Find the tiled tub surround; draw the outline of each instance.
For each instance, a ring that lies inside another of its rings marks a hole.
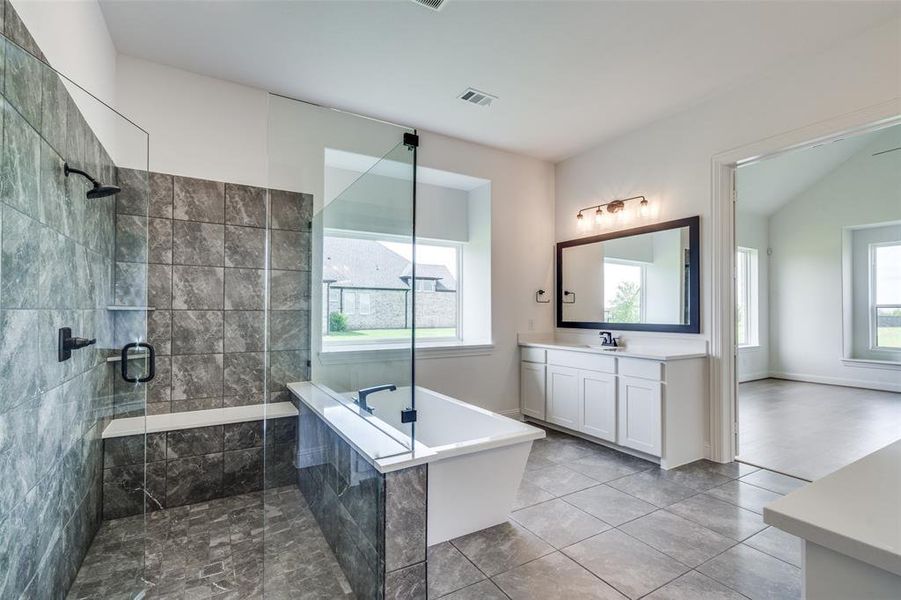
[[[146,302],[153,311],[116,311],[117,337],[127,341],[135,327],[142,330],[146,313],[147,338],[157,351],[157,373],[147,390],[147,415],[262,403],[267,400],[265,350],[269,350],[268,389],[274,400],[285,399],[285,383],[307,380],[310,342],[310,225],[313,197],[308,195],[184,177],[119,169],[120,192],[116,207],[115,303],[120,306],[143,306]],[[269,345],[266,349],[264,335],[267,250],[269,271]],[[117,416],[140,414],[144,407],[140,396],[136,403],[121,406]]]
[[[380,473],[359,453],[303,403],[298,402],[299,422],[298,482],[300,489],[357,597],[369,599],[424,599],[426,595],[426,524],[427,464],[384,474]]]
[[[84,179],[63,176],[63,162],[85,169],[105,181],[115,181],[115,167],[54,71],[38,60],[41,53],[9,2],[0,4],[0,22],[7,38],[0,39],[2,150],[0,157],[0,598],[60,598],[71,583],[100,523],[102,463],[100,434],[103,418],[111,412],[111,374],[100,345],[112,339],[113,323],[105,307],[110,304],[114,243],[115,198],[87,200]],[[56,362],[56,331],[61,326],[71,326],[75,335],[98,338],[98,345],[79,350],[65,363]]]
[[[104,439],[103,446],[103,520],[142,514],[144,510],[153,511],[257,491],[267,488],[293,484],[295,477],[293,465],[296,431],[296,417],[260,420]]]

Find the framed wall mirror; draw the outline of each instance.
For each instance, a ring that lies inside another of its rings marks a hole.
[[[556,295],[557,327],[689,333],[700,333],[700,279],[699,216],[687,218],[562,242],[556,245]]]

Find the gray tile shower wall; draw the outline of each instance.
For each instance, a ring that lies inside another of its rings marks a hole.
[[[299,411],[299,424],[297,468],[298,485],[357,597],[376,600],[386,598],[412,600],[426,597],[426,516],[427,466],[423,465],[383,475],[376,470],[321,419],[301,403],[297,403]]]
[[[296,483],[293,465],[296,431],[296,418],[280,418],[173,431],[106,439],[103,448],[103,516],[105,520],[141,514],[144,509],[152,511],[242,494]]]
[[[162,174],[118,169],[121,190],[116,207],[116,304],[144,305],[144,297],[154,310],[147,314],[147,337],[157,350],[157,377],[148,387],[147,414],[158,414],[287,400],[286,383],[307,380],[310,342],[310,226],[313,199],[310,195]],[[131,338],[135,327],[143,328],[143,313],[117,313],[117,338]],[[266,389],[265,302],[267,261],[270,267],[268,395]],[[122,402],[118,416],[143,414],[143,404]],[[270,206],[267,229],[267,199]]]
[[[112,339],[112,321],[105,308],[111,300],[114,235],[114,199],[86,200],[83,180],[63,177],[63,161],[97,174],[103,181],[115,180],[115,165],[86,122],[56,73],[42,62],[43,56],[9,2],[0,4],[0,21],[5,38],[0,39],[0,118],[3,142],[0,157],[0,541],[0,598],[61,598],[73,580],[100,522],[102,464],[100,432],[104,418],[110,414],[111,379],[104,352],[98,346]],[[102,342],[74,353],[70,360],[60,363],[56,357],[57,328],[68,325],[76,336],[95,337]]]

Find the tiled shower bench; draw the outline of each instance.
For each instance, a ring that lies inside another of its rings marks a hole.
[[[149,511],[206,501],[296,483],[294,466],[297,408],[290,402],[275,403],[113,419],[103,431],[103,519],[111,519],[140,514],[145,508]]]

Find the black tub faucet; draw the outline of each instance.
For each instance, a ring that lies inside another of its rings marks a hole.
[[[601,339],[601,346],[607,346],[614,347],[618,346],[617,340],[610,331],[600,331],[599,335]]]
[[[367,404],[367,395],[381,391],[396,391],[396,385],[392,384],[380,385],[362,389],[357,392],[357,397],[354,401],[361,409],[371,414],[373,413],[374,408]]]

